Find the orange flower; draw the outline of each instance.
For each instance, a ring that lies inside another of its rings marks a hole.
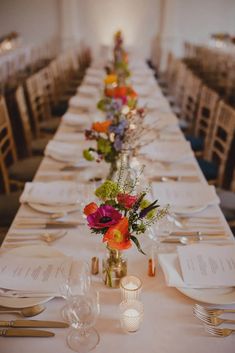
[[[92,202],[87,205],[85,207],[83,211],[86,216],[90,216],[89,215],[96,212],[98,208],[97,204],[94,202]]]
[[[100,122],[96,122],[92,124],[92,129],[96,131],[97,132],[103,133],[107,133],[108,131],[108,129],[111,123],[111,121],[107,120],[108,121]]]
[[[103,240],[103,242],[107,241],[108,245],[110,248],[119,250],[123,250],[127,249],[131,247],[131,243],[128,228],[128,219],[124,216],[118,223],[113,226],[112,225],[104,235]]]

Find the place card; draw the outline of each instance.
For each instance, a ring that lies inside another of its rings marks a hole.
[[[235,245],[215,246],[217,245],[204,245],[198,244],[198,245],[179,247],[177,248],[183,279],[187,285],[200,287],[216,287],[235,286]]]

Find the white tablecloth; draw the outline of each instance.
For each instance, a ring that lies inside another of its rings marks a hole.
[[[116,353],[158,353],[219,353],[223,352],[230,353],[235,352],[235,335],[222,339],[211,336],[204,331],[203,326],[192,314],[192,307],[195,301],[181,294],[177,289],[166,286],[162,271],[158,266],[156,277],[148,277],[147,273],[148,267],[148,256],[140,255],[134,246],[125,253],[128,259],[128,273],[140,277],[143,282],[143,288],[141,298],[144,304],[144,320],[140,330],[136,333],[126,334],[120,328],[118,308],[121,298],[119,289],[110,289],[105,287],[99,275],[93,277],[93,282],[100,292],[101,312],[97,322],[96,327],[100,335],[100,342],[94,351],[98,353],[105,353],[109,352]],[[53,247],[68,255],[90,261],[93,256],[100,256],[100,274],[101,272],[101,259],[104,254],[104,246],[99,235],[92,236],[84,224],[77,228],[68,230],[67,236],[53,243]],[[56,333],[54,338],[0,338],[0,353],[17,353],[21,352],[28,353],[49,353],[53,352],[60,353],[67,353],[71,352],[66,342],[66,337],[70,329],[50,329]],[[53,299],[46,304],[47,309],[34,319],[53,320],[61,320],[60,311],[64,303],[64,299]],[[64,164],[45,157],[35,179],[42,181],[47,172],[55,172],[62,180],[65,174],[59,171]],[[232,237],[231,233],[218,206],[212,206],[203,211],[203,215],[219,217],[227,233]],[[26,205],[22,205],[17,215],[16,220],[23,216],[36,217],[43,217],[43,215],[36,212]],[[206,182],[194,158],[190,156],[187,161],[195,166],[196,172],[202,183]],[[151,242],[148,237],[143,237],[140,242],[146,251],[150,252]],[[57,134],[72,131],[74,129],[62,124]],[[81,213],[77,212],[69,215],[69,219],[81,219]],[[94,176],[97,167],[94,161],[90,168]],[[14,315],[1,315],[2,319],[15,319]],[[153,162],[146,166],[152,169],[157,168],[157,163]],[[79,180],[82,171],[76,171],[74,180]],[[172,245],[166,245],[165,250],[173,251]],[[14,222],[8,233],[14,232]],[[83,147],[80,138],[78,142],[81,148],[81,155]]]

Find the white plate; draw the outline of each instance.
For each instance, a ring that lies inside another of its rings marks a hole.
[[[40,212],[45,213],[52,213],[50,214],[57,213],[69,213],[77,211],[80,209],[80,203],[68,205],[48,205],[33,203],[28,203],[29,206],[33,209]]]
[[[197,301],[199,301],[210,304],[218,304],[222,305],[227,304],[234,304],[235,302],[235,287],[221,288],[199,289],[177,287],[176,289],[188,297],[193,299]]]
[[[52,247],[42,246],[37,245],[35,246],[30,246],[15,248],[8,251],[8,253],[28,257],[36,257],[34,256],[41,257],[60,257],[65,255]],[[14,308],[22,308],[44,303],[49,301],[50,300],[54,298],[52,297],[46,297],[22,298],[18,298],[6,297],[0,296],[0,305],[3,306]]]

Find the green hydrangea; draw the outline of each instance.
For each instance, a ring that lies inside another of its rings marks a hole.
[[[102,138],[99,138],[97,142],[97,148],[99,152],[105,155],[110,153],[112,148],[111,145],[110,141],[107,140]]]
[[[83,150],[83,156],[86,160],[91,161],[95,160],[94,159],[94,156],[92,154],[89,150]]]
[[[101,186],[96,189],[95,194],[98,198],[104,201],[111,200],[112,200],[116,198],[119,192],[119,189],[118,184],[110,180],[106,180]]]

